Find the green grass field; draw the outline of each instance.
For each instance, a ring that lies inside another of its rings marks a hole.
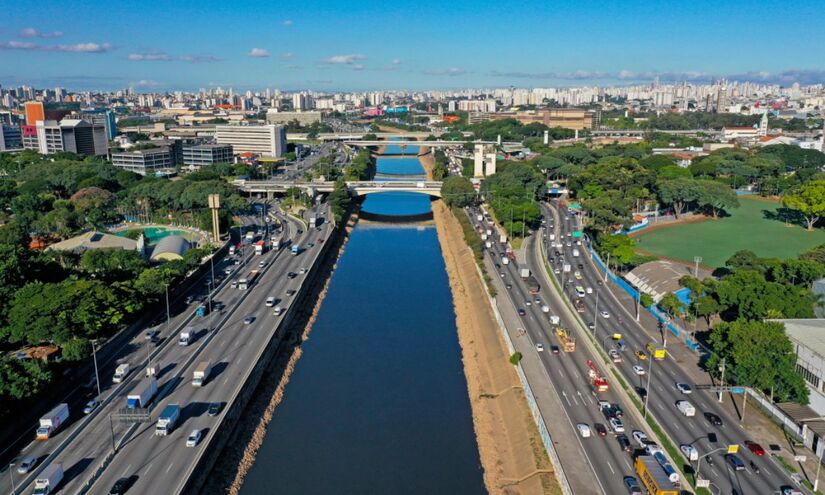
[[[781,259],[794,257],[812,247],[825,243],[825,230],[819,229],[809,232],[799,225],[787,226],[783,221],[765,217],[780,208],[780,204],[751,198],[740,197],[740,207],[731,211],[731,216],[714,220],[709,220],[661,229],[636,237],[638,248],[651,253],[693,263],[694,255],[703,257],[701,265],[713,268],[723,266],[725,261],[738,250],[748,249],[762,257],[775,257]]]

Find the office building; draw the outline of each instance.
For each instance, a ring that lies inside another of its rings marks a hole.
[[[599,125],[599,114],[593,111],[577,108],[553,108],[536,111],[509,113],[499,113],[491,115],[493,120],[514,118],[523,124],[536,123],[540,123],[551,128],[557,127],[574,130],[594,129],[598,129]]]
[[[233,146],[225,144],[195,144],[193,145],[183,145],[181,163],[183,167],[192,170],[196,170],[202,167],[219,163],[233,163]]]
[[[296,120],[300,126],[307,126],[316,123],[320,123],[322,120],[322,113],[317,111],[293,112],[280,112],[272,110],[269,110],[266,115],[266,121],[270,124],[288,124]]]
[[[302,93],[298,93],[293,95],[293,109],[296,111],[301,111],[310,109],[312,106],[312,100],[310,96]]]
[[[111,158],[112,164],[116,167],[145,176],[156,174],[169,174],[175,171],[175,163],[172,151],[167,147],[160,147],[148,149],[112,153]]]
[[[37,129],[35,125],[20,125],[21,133],[22,148],[26,149],[39,151],[39,144],[37,132]]]
[[[286,148],[286,129],[284,125],[266,125],[216,125],[216,140],[218,144],[226,144],[231,145],[235,154],[252,153],[272,157],[282,157]]]
[[[26,102],[24,105],[25,120],[27,125],[35,125],[39,121],[45,121],[45,112],[44,107],[42,102],[33,101],[31,102]]]
[[[91,156],[106,156],[108,149],[108,142],[103,124],[93,124],[84,120],[76,119],[64,119],[59,122],[53,120],[37,121],[36,128],[38,149],[41,154],[50,154],[62,151]]]
[[[110,110],[92,110],[90,111],[86,111],[80,114],[79,118],[86,120],[94,124],[100,124],[104,126],[106,136],[108,140],[113,140],[117,133],[116,121],[114,112]]]
[[[0,151],[17,150],[22,148],[22,139],[20,127],[0,124]]]

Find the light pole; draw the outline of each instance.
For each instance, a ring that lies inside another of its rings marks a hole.
[[[169,330],[170,322],[170,312],[169,299],[168,284],[165,284],[165,292],[167,319],[167,331]]]
[[[648,354],[648,358],[650,362],[650,365],[647,374],[647,381],[645,393],[644,412],[644,418],[647,419],[648,407],[648,403],[651,392],[650,388],[650,384],[653,366],[653,354],[652,352]]]
[[[111,439],[112,443],[112,447],[114,452],[118,452],[116,447],[114,430],[113,426],[113,422],[111,413],[108,414],[110,425]]]
[[[12,493],[16,492],[13,473],[13,468],[15,465],[13,462],[9,464],[9,470],[11,482],[12,489]]]
[[[97,339],[93,339],[89,341],[92,343],[93,358],[95,373],[97,391],[98,399],[101,394],[99,378],[98,365],[96,359],[96,347]]]
[[[208,293],[208,309],[209,313],[208,324],[208,330],[211,331],[212,329],[212,296],[212,292],[213,282],[209,282]]]
[[[725,360],[725,358],[722,358],[720,366],[721,376],[721,387],[719,391],[718,402],[723,402],[723,393],[722,389],[724,388],[724,378],[726,365]]]
[[[694,277],[698,279],[698,266],[700,262],[704,259],[700,256],[694,256],[693,260],[695,264],[694,269]]]
[[[609,251],[607,257],[607,262],[605,266],[605,271],[604,282],[607,282],[608,278],[609,271],[609,267],[610,257],[611,253]]]
[[[717,448],[708,452],[703,455],[700,455],[697,463],[696,474],[696,478],[698,478],[700,474],[701,461],[703,457],[706,457],[716,452],[724,450],[731,451],[733,446],[729,445],[729,446]],[[738,445],[736,447],[738,450]],[[816,488],[813,490],[816,491]],[[698,448],[697,451],[698,454]]]
[[[594,312],[594,323],[593,336],[595,337],[596,335],[598,320],[599,313],[598,312],[599,298],[600,294],[600,290],[597,290],[596,295],[595,307]]]

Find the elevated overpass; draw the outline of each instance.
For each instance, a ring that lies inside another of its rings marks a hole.
[[[442,182],[438,181],[351,181],[346,183],[351,196],[361,196],[378,193],[395,192],[412,192],[440,198]],[[331,181],[318,182],[296,181],[267,181],[237,180],[232,183],[242,191],[251,194],[263,194],[269,197],[275,194],[283,194],[293,188],[298,188],[312,196],[319,193],[329,193],[333,191],[335,182]]]
[[[344,144],[351,146],[381,146],[386,145],[409,146],[442,147],[451,147],[462,146],[467,143],[478,144],[496,144],[495,142],[489,141],[444,141],[440,140],[434,141],[396,140],[389,141],[385,140],[344,140]]]

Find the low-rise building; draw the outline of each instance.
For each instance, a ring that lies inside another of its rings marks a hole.
[[[112,164],[116,167],[145,176],[155,174],[168,174],[175,171],[175,162],[173,152],[167,147],[158,147],[156,148],[135,150],[112,153],[111,158]]]
[[[183,145],[182,150],[181,165],[185,168],[191,170],[196,170],[204,166],[212,165],[218,163],[233,163],[233,149],[232,145],[226,144],[194,144],[192,145]]]
[[[282,112],[270,109],[266,115],[266,121],[270,124],[288,124],[295,121],[302,126],[307,126],[316,123],[320,123],[322,120],[322,112],[318,111],[292,111]]]

